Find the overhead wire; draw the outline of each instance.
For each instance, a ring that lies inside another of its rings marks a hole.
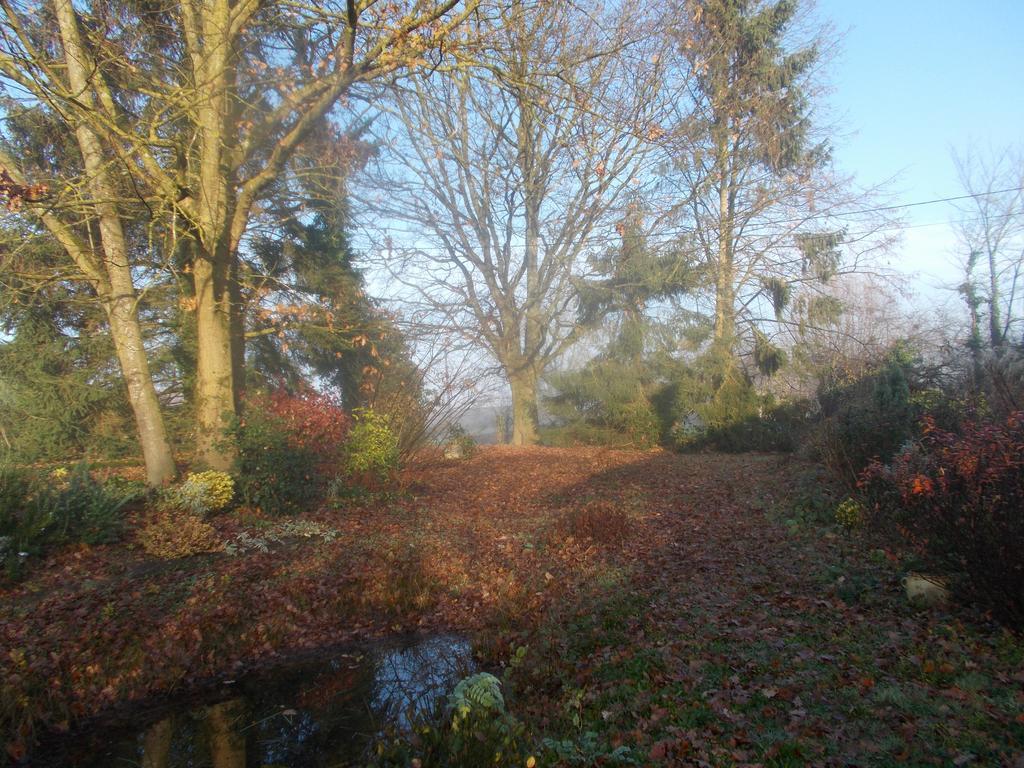
[[[827,218],[836,218],[885,212],[965,200],[1024,191],[1023,187],[1018,187],[930,199],[899,204],[866,208],[850,211],[831,211],[786,219],[779,219],[756,223],[757,229],[789,224],[801,224],[809,221]],[[859,237],[875,233],[900,231],[934,226],[967,224],[985,220],[1011,218],[1015,216],[1024,216],[1024,210],[987,217],[976,217],[956,220],[911,224],[894,224],[887,226],[881,226],[848,235]],[[693,226],[666,229],[653,237],[655,244],[663,244],[668,243],[682,235],[695,233],[699,229]],[[621,243],[621,236],[603,236],[594,238],[587,238],[580,246],[591,247]],[[438,246],[408,246],[403,250],[440,253],[444,253],[448,250]],[[413,234],[399,230],[390,230],[394,235]],[[653,236],[647,236],[650,243]],[[395,244],[396,250],[402,246]],[[756,230],[752,235],[758,237]]]

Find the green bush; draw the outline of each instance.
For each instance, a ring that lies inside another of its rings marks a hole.
[[[648,448],[658,444],[662,431],[662,425],[648,397],[649,383],[646,376],[632,366],[618,361],[599,358],[581,370],[555,373],[548,377],[548,382],[557,393],[546,399],[547,407],[561,426],[549,432],[549,438],[562,444],[599,444]]]
[[[735,359],[712,352],[699,358],[691,365],[677,369],[669,382],[655,398],[656,405],[664,420],[671,425],[667,437],[672,446],[681,451],[710,450],[729,452],[766,451],[794,451],[806,430],[807,404],[799,402],[778,404],[772,396],[759,393],[753,381]]]
[[[797,450],[809,424],[804,415],[807,408],[806,404],[798,402],[774,406],[770,398],[761,398],[761,409],[734,422],[721,422],[716,426],[690,431],[673,431],[675,448],[682,451],[711,450],[733,453],[754,451],[771,452],[791,452]]]
[[[560,426],[545,426],[540,428],[539,435],[541,444],[546,446],[563,448],[584,445],[594,445],[624,448],[631,446],[631,441],[619,431],[613,428],[592,425],[582,422],[575,422]]]
[[[858,475],[872,460],[889,461],[907,441],[916,436],[922,401],[915,402],[911,392],[912,361],[904,350],[896,348],[877,371],[854,381],[828,384],[817,395],[822,407],[822,418],[811,439],[811,447],[825,466],[850,486],[855,485]]]
[[[291,514],[315,504],[322,495],[324,479],[318,469],[320,458],[315,451],[295,444],[287,427],[281,420],[264,411],[255,408],[249,410],[233,431],[238,442],[237,483],[237,496],[244,505],[258,508],[269,514]]]
[[[28,470],[5,464],[0,464],[0,533],[4,532],[12,523],[23,508],[32,494],[35,486],[35,476]]]
[[[736,426],[758,416],[759,397],[751,382],[731,356],[708,352],[687,365],[681,364],[671,371],[664,386],[653,399],[666,427],[666,437],[669,444],[678,450],[745,450],[743,436],[734,434]]]
[[[0,559],[8,575],[18,575],[25,557],[42,554],[49,548],[72,543],[101,544],[116,540],[123,531],[124,523],[122,511],[125,505],[138,497],[138,489],[120,487],[116,484],[105,485],[93,478],[84,462],[72,470],[58,469],[45,478],[28,470],[7,467],[0,470]]]
[[[348,434],[348,441],[345,447],[345,470],[355,481],[387,482],[398,468],[399,458],[399,441],[387,418],[369,409],[357,409],[353,414],[353,424]]]
[[[489,673],[477,673],[460,681],[448,697],[447,704],[434,722],[416,723],[413,739],[400,738],[380,743],[374,765],[382,767],[416,765],[431,766],[496,766],[500,768],[533,768],[538,763],[528,748],[524,725],[507,708],[499,680]]]
[[[79,541],[89,544],[107,543],[117,539],[123,530],[122,508],[136,497],[134,492],[123,493],[111,492],[108,487],[94,479],[90,473],[88,465],[83,463],[77,465],[69,474],[66,484],[50,485],[40,491],[38,497],[48,512],[51,522],[50,542],[60,544]]]
[[[7,465],[0,465],[0,564],[8,576],[16,576],[20,571],[24,557],[39,553],[43,542],[43,536],[48,522],[35,502],[37,483],[35,476],[27,470]]]

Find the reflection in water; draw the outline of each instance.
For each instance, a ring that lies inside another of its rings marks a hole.
[[[338,654],[329,658],[290,665],[261,676],[237,681],[199,705],[194,698],[169,715],[166,706],[159,715],[143,716],[133,726],[78,734],[55,745],[45,745],[32,759],[30,766],[78,766],[85,768],[142,766],[146,768],[243,768],[268,765],[292,768],[317,768],[358,763],[377,735],[387,728],[407,729],[415,716],[430,716],[438,701],[462,678],[473,671],[468,642],[453,636],[437,636],[399,647],[384,647],[365,654]]]
[[[168,717],[157,722],[147,729],[142,737],[143,749],[142,768],[169,768],[169,757],[173,727],[173,720]]]

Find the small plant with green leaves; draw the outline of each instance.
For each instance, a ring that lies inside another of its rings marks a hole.
[[[585,731],[577,739],[544,739],[542,743],[545,750],[552,763],[560,765],[587,766],[600,765],[621,766],[641,764],[635,751],[626,745],[611,748],[593,731]]]
[[[506,711],[504,698],[501,689],[501,682],[491,673],[478,673],[461,680],[448,698],[448,705],[452,713],[452,729],[457,732],[461,725],[468,721],[472,715],[493,714],[501,714]]]
[[[847,530],[854,530],[863,526],[865,519],[865,509],[861,503],[851,498],[847,498],[836,507],[835,514],[835,520],[842,527]]]
[[[397,434],[386,417],[369,409],[357,409],[353,415],[354,422],[348,434],[345,455],[345,468],[350,476],[359,481],[372,483],[385,483],[389,481],[398,467],[399,457],[399,443]]]
[[[122,507],[138,497],[138,491],[101,483],[92,476],[87,465],[82,463],[69,470],[61,468],[43,478],[29,470],[7,467],[0,470],[0,535],[5,541],[0,561],[10,577],[20,575],[26,558],[43,553],[49,548],[79,542],[92,545],[112,542],[120,536],[124,526]]]
[[[413,739],[399,738],[379,744],[374,764],[380,766],[437,765],[462,766],[496,766],[508,768],[534,768],[538,762],[528,749],[524,725],[508,711],[499,680],[489,673],[478,673],[461,680],[447,698],[446,706],[438,712],[438,720],[415,723]]]
[[[224,545],[224,550],[227,554],[235,556],[255,551],[265,553],[270,551],[270,545],[274,543],[279,544],[290,538],[317,538],[326,543],[333,541],[340,533],[335,529],[310,520],[285,520],[273,525],[257,537],[243,530]]]

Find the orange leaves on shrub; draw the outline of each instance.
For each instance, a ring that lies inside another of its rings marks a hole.
[[[223,547],[212,526],[193,514],[180,512],[161,512],[153,521],[140,530],[138,537],[139,542],[148,554],[164,559],[172,559],[205,552],[220,551]]]
[[[923,475],[918,475],[913,480],[911,491],[912,495],[919,495],[931,493],[933,486],[931,479]]]
[[[921,442],[898,453],[889,466],[874,461],[862,474],[858,483],[871,507],[875,524],[899,533],[948,572],[965,573],[976,596],[987,602],[1007,622],[1024,627],[1024,569],[1019,562],[1024,546],[1024,414],[1016,413],[1004,421],[968,424],[958,433],[947,432],[926,419]]]

